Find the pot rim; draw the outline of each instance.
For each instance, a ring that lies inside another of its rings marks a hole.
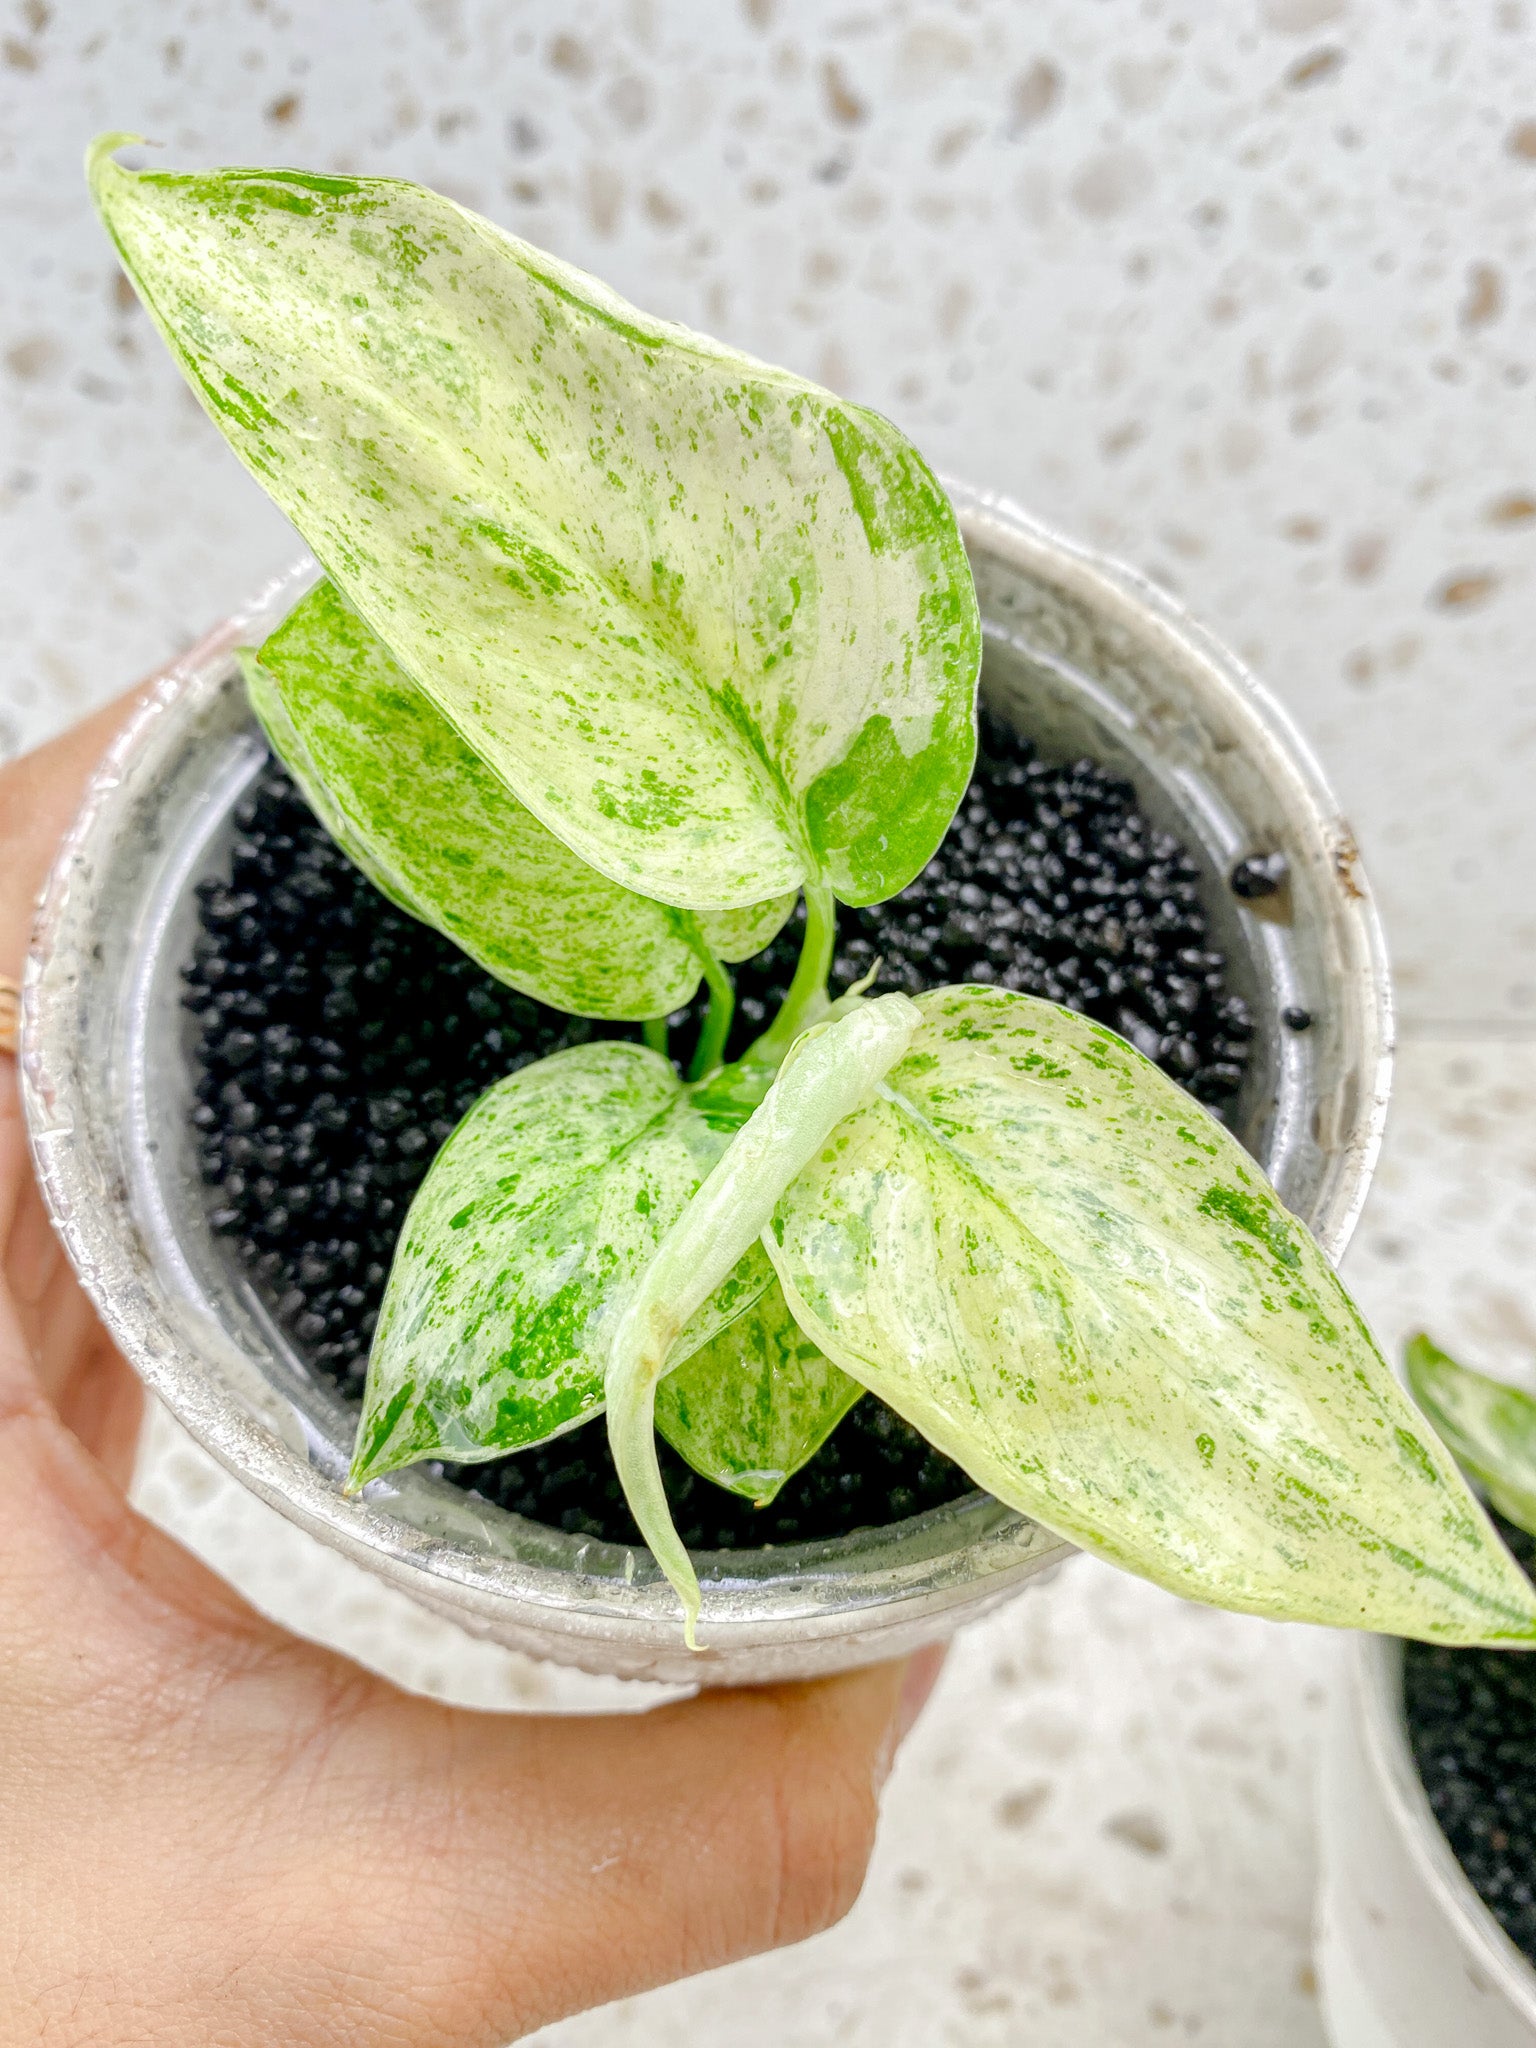
[[[1314,752],[1290,714],[1247,664],[1171,594],[1132,566],[1062,536],[1006,496],[945,477],[941,479],[956,509],[967,545],[978,543],[1057,585],[1125,627],[1144,634],[1149,621],[1171,655],[1194,654],[1221,677],[1253,714],[1253,738],[1262,746],[1266,774],[1304,799],[1306,809],[1323,818],[1335,880],[1335,927],[1349,940],[1356,989],[1370,991],[1370,1000],[1357,1005],[1362,1084],[1356,1117],[1307,1226],[1337,1267],[1358,1222],[1380,1154],[1389,1106],[1395,1046],[1395,1009],[1384,930],[1353,834]]]
[[[1464,1951],[1520,2017],[1536,2029],[1536,1969],[1515,1944],[1477,1892],[1438,1823],[1414,1758],[1407,1723],[1403,1681],[1403,1642],[1394,1636],[1360,1635],[1350,1646],[1349,1688],[1369,1764],[1401,1842],[1426,1891],[1435,1899]]]
[[[103,1133],[93,1133],[67,1060],[49,1064],[79,1026],[71,970],[57,956],[93,837],[105,842],[166,767],[178,735],[167,711],[214,695],[233,649],[268,628],[316,572],[307,561],[273,582],[157,677],[95,774],[44,891],[23,984],[21,1069],[34,1162],[50,1213],[85,1284],[123,1350],[192,1436],[259,1497],[345,1555],[472,1628],[526,1640],[542,1653],[613,1670],[615,1634],[624,1634],[623,1668],[715,1682],[789,1644],[831,1646],[858,1634],[859,1662],[909,1646],[991,1603],[1074,1546],[978,1493],[900,1523],[824,1542],[748,1552],[705,1555],[705,1630],[719,1656],[674,1655],[679,1641],[674,1597],[649,1559],[605,1544],[596,1571],[569,1536],[557,1570],[515,1555],[464,1493],[411,1521],[391,1511],[388,1480],[350,1499],[314,1461],[290,1411],[265,1386],[250,1392],[251,1367],[229,1336],[199,1328],[195,1365],[187,1366],[188,1328],[134,1236],[135,1214],[124,1168]],[[1217,685],[1288,809],[1325,837],[1336,881],[1328,906],[1340,944],[1359,1085],[1308,1220],[1327,1253],[1337,1260],[1359,1213],[1382,1136],[1391,1061],[1391,1003],[1381,931],[1350,835],[1315,761],[1286,715],[1244,665],[1145,577],[1058,537],[1003,497],[948,483],[967,543],[1056,588],[1136,642],[1155,634],[1174,665],[1199,666]]]

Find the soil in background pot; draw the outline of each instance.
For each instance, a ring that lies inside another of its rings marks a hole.
[[[1405,1708],[1414,1757],[1437,1821],[1471,1882],[1512,1940],[1536,1965],[1536,1656],[1507,1650],[1449,1649],[1409,1642],[1404,1645]],[[1536,1578],[1536,1542],[1495,1514],[1499,1534],[1529,1575]]]
[[[498,984],[438,934],[392,907],[337,848],[274,760],[239,804],[228,874],[198,886],[201,928],[186,975],[186,1005],[201,1018],[195,1122],[215,1229],[233,1238],[245,1267],[312,1370],[357,1400],[391,1257],[413,1195],[438,1148],[481,1092],[506,1073],[566,1046],[638,1030],[570,1018]],[[881,962],[878,991],[981,981],[1041,995],[1108,1023],[1220,1113],[1242,1083],[1254,1025],[1209,941],[1195,861],[1137,809],[1134,788],[1089,760],[1053,767],[986,713],[977,771],[944,844],[922,875],[891,902],[840,913],[834,994]],[[884,1405],[867,1395],[770,1506],[762,1510],[697,1476],[664,1442],[658,1447],[679,1533],[690,1549],[728,1549],[822,1538],[905,1518],[973,1490],[967,1477]],[[533,1520],[622,1544],[638,1543],[598,1419],[544,1445],[480,1465],[442,1468],[447,1478]],[[727,1056],[738,1056],[777,1010],[800,948],[801,910],[768,950],[735,970],[739,1003]],[[672,1019],[671,1052],[685,1065],[703,1014],[702,1001]]]

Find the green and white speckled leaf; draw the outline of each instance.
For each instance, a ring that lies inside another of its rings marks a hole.
[[[1536,1536],[1536,1399],[1521,1389],[1462,1367],[1421,1333],[1410,1340],[1405,1352],[1409,1387],[1434,1428],[1461,1468],[1481,1486],[1493,1506],[1510,1522]]]
[[[694,914],[642,898],[599,875],[535,819],[473,752],[328,580],[306,595],[255,655],[244,655],[248,693],[269,737],[333,837],[391,900],[451,938],[496,977],[561,1010],[608,1019],[659,1018],[689,1001],[699,985],[702,943],[735,961],[767,945],[793,906],[791,896],[744,911]]]
[[[508,1077],[484,1094],[443,1147],[415,1197],[395,1256],[375,1337],[350,1481],[353,1486],[427,1456],[471,1463],[557,1435],[601,1408],[611,1333],[659,1245],[729,1141],[699,1118],[669,1061],[633,1043],[601,1042],[557,1053]],[[766,1259],[755,1246],[702,1302],[676,1342],[680,1360],[751,1304],[773,1280]]]
[[[971,772],[980,634],[973,587],[951,506],[917,452],[889,422],[800,379],[636,310],[592,279],[433,193],[398,181],[237,168],[187,175],[121,169],[105,136],[87,160],[95,201],[137,290],[211,416],[371,626],[472,747],[551,831],[612,880],[681,907],[747,906],[818,880],[855,905],[885,899],[918,873],[941,839]]]
[[[922,1025],[879,1096],[844,1122],[781,1200],[765,1239],[795,1318],[825,1351],[999,1498],[1123,1567],[1198,1600],[1273,1616],[1355,1626],[1454,1643],[1536,1640],[1536,1595],[1502,1548],[1441,1444],[1426,1430],[1318,1248],[1224,1129],[1129,1045],[1084,1018],[1024,996],[970,987],[921,996]]]
[[[794,1322],[776,1281],[754,1305],[660,1382],[656,1392],[655,1427],[702,1476],[763,1506],[772,1500],[786,1481],[817,1451],[865,1390],[833,1364]]]

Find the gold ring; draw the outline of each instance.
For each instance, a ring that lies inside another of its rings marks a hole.
[[[20,986],[14,981],[0,974],[0,1053],[17,1053],[19,1046],[20,1014]]]

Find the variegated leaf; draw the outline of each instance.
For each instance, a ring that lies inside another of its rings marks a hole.
[[[599,1042],[561,1052],[518,1071],[484,1094],[442,1148],[413,1201],[391,1271],[372,1352],[350,1483],[354,1486],[426,1456],[476,1462],[552,1436],[598,1411],[604,1402],[604,1368],[613,1331],[659,1245],[729,1141],[699,1118],[669,1061],[633,1043]],[[772,1281],[766,1259],[754,1247],[693,1306],[674,1355],[683,1358],[749,1305]]]
[[[864,1392],[799,1329],[776,1282],[753,1306],[659,1382],[654,1421],[658,1432],[704,1477],[763,1506],[772,1501],[787,1480],[810,1459]]]
[[[1523,1389],[1464,1368],[1421,1333],[1407,1345],[1406,1364],[1409,1387],[1437,1433],[1463,1469],[1482,1487],[1493,1506],[1513,1524],[1536,1536],[1536,1399]]]
[[[766,1241],[795,1318],[819,1346],[999,1498],[1126,1568],[1197,1599],[1272,1616],[1372,1628],[1452,1643],[1536,1640],[1536,1599],[1433,1434],[1425,1429],[1322,1254],[1232,1136],[1115,1034],[1065,1010],[1006,991],[962,987],[918,998],[923,1024],[880,1096],[844,1122],[781,1200]]]
[[[614,882],[681,907],[745,907],[813,883],[857,905],[884,899],[918,873],[941,839],[971,772],[980,635],[973,587],[951,507],[921,457],[889,422],[792,375],[638,311],[590,278],[431,192],[392,180],[265,170],[131,173],[112,161],[122,137],[102,137],[88,159],[94,199],[139,293],[209,413],[386,645],[470,745],[554,834]]]
[[[447,935],[496,977],[557,1008],[592,1017],[635,1020],[662,1016],[690,1001],[700,981],[702,943],[732,961],[762,949],[783,923],[793,898],[738,911],[698,915],[649,901],[601,876],[537,821],[464,741],[328,580],[309,593],[245,666],[250,697],[269,737],[332,836],[394,902]]]

